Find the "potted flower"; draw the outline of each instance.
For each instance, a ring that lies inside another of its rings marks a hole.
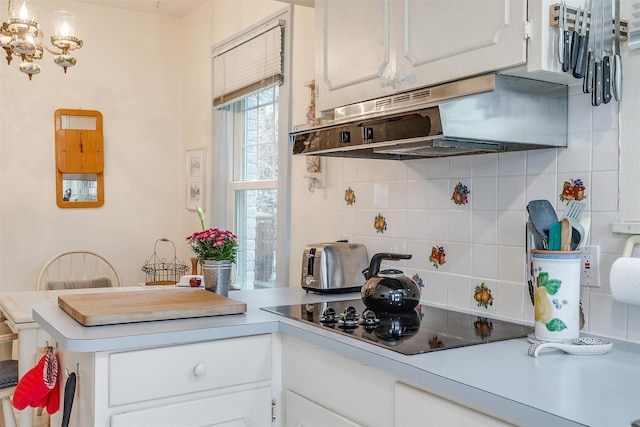
[[[204,216],[201,207],[197,205],[197,210],[202,226],[202,230],[194,233],[186,238],[187,242],[191,245],[191,249],[194,253],[202,266],[205,288],[227,297],[231,281],[231,271],[232,265],[236,260],[238,245],[237,236],[230,231],[217,228],[205,229]]]

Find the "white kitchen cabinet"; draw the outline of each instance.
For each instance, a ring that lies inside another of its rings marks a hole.
[[[322,427],[326,426],[337,427],[360,427],[360,425],[305,398],[297,394],[287,390],[285,394],[286,417],[285,422],[285,427]]]
[[[76,353],[60,350],[60,366],[71,371],[79,370],[78,379],[70,426],[111,426],[115,427],[142,426],[234,426],[238,425],[271,426],[272,376],[272,335],[259,335],[238,338],[119,352]],[[58,424],[62,414],[61,410],[55,416],[53,425]]]
[[[513,425],[436,395],[401,383],[395,383],[395,427],[412,427],[422,425],[469,427],[505,427]]]
[[[436,0],[370,0],[366,2],[346,0],[316,0],[316,82],[318,90],[316,104],[318,112],[331,110],[335,107],[464,77],[517,66],[526,63],[527,44],[525,38],[525,23],[527,15],[527,0],[500,0],[491,2]]]
[[[282,361],[283,371],[282,386],[285,391],[285,411],[286,427],[331,425],[352,427],[359,425],[387,427],[412,427],[425,425],[442,426],[472,426],[501,427],[513,425],[477,410],[423,390],[404,384],[402,379],[390,373],[285,336],[282,340]],[[323,416],[332,421],[322,423]]]

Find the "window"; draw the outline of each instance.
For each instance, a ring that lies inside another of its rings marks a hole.
[[[213,164],[219,165],[217,176],[213,178],[211,199],[218,206],[213,206],[213,222],[233,230],[238,236],[240,245],[236,265],[236,285],[242,289],[251,289],[287,285],[288,265],[288,187],[287,182],[289,165],[288,140],[289,119],[288,112],[288,82],[284,65],[280,77],[265,79],[256,91],[255,84],[248,84],[243,91],[234,85],[230,100],[221,89],[214,89],[213,136]],[[258,31],[269,32],[268,43],[253,43],[271,47],[274,38],[285,47],[288,39],[284,31],[287,14],[257,25]],[[222,66],[217,65],[214,47],[214,88],[217,76],[232,73],[228,68],[221,72]],[[273,37],[274,22],[282,29],[283,38]],[[254,40],[260,35],[251,37],[244,33],[238,36],[238,40]],[[283,64],[288,64],[286,48],[281,51]],[[231,50],[228,46],[216,47],[223,53]],[[273,47],[265,48],[270,54],[274,51]]]

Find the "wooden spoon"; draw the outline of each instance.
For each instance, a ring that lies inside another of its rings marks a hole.
[[[560,251],[569,251],[570,249],[571,238],[572,232],[572,228],[570,220],[567,218],[563,218],[561,221],[561,238]]]

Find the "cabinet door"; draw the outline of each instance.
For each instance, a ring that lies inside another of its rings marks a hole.
[[[250,390],[180,403],[164,405],[154,408],[117,414],[111,417],[111,427],[138,427],[142,426],[167,427],[191,427],[214,426],[223,427],[244,427],[248,426],[263,427],[271,427],[271,391],[269,386]]]
[[[395,427],[410,427],[422,425],[470,427],[506,427],[512,425],[500,420],[419,389],[414,388],[401,383],[395,383]]]
[[[340,427],[358,427],[360,425],[352,421],[290,391],[286,389],[285,396],[286,413],[285,418],[285,427],[321,427],[325,426]]]
[[[527,10],[526,0],[498,0],[494,1],[460,0],[456,1],[444,0],[402,0],[393,10],[392,22],[401,22],[402,29],[400,43],[397,47],[397,69],[395,73],[396,90],[410,89],[520,65],[526,63],[526,43],[524,32]]]
[[[315,5],[316,11],[316,56],[318,97],[316,103],[318,111],[334,109],[334,107],[371,98],[378,95],[381,90],[380,78],[388,67],[391,59],[389,25],[389,0],[369,0],[365,2],[349,0],[317,0]]]

